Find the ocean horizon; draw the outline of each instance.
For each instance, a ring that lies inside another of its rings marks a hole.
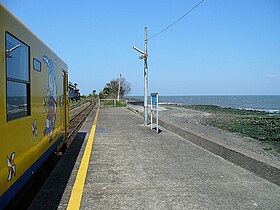
[[[264,111],[270,113],[280,114],[280,95],[196,95],[190,96],[192,95],[178,96],[159,96],[159,104],[165,104],[188,105],[215,105],[215,106],[231,108],[251,110]],[[126,98],[131,98],[139,100],[143,100],[145,98],[142,96],[129,96]],[[150,103],[150,97],[148,97],[148,103]]]

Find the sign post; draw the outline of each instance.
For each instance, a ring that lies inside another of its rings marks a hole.
[[[153,121],[154,113],[156,113],[156,129],[157,133],[159,133],[158,124],[158,93],[151,93],[151,131],[153,128]]]

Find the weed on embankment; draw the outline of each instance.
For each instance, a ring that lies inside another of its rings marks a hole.
[[[275,146],[280,153],[280,114],[271,114],[262,111],[242,110],[243,109],[226,108],[210,105],[181,105],[180,107],[201,111],[207,112],[212,114],[205,118],[203,124],[206,124],[217,127],[221,129],[236,133],[256,139],[262,141],[266,141]]]

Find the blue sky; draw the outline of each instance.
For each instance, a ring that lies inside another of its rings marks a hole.
[[[148,48],[149,54],[149,92],[157,92],[161,95],[266,95],[280,94],[280,0],[205,0],[202,4],[183,19],[166,31],[150,40]],[[101,91],[107,82],[117,77],[121,73],[132,85],[131,95],[143,95],[143,61],[138,58],[139,54],[131,48],[135,46],[144,49],[144,27],[148,26],[148,36],[150,37],[163,29],[180,17],[201,0],[144,0],[140,1],[124,0],[105,0],[101,1],[93,0],[76,1],[72,0],[55,0],[42,1],[28,0],[24,1],[16,0],[0,0],[4,5],[68,64],[70,81],[78,84],[82,94],[89,94],[93,90]]]

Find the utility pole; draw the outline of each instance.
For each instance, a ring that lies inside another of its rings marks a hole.
[[[147,27],[145,27],[145,38],[144,43],[145,41],[145,46],[144,63],[144,125],[148,125],[148,66],[147,62],[148,52],[148,42]]]
[[[143,55],[139,56],[139,59],[144,59],[144,125],[148,125],[148,66],[147,62],[148,54],[148,40],[147,27],[145,27],[144,30],[144,51],[141,50],[134,46],[133,47],[135,50],[142,54]]]
[[[120,97],[120,93],[121,79],[121,73],[119,76],[118,86],[118,90],[117,101],[119,101]]]

